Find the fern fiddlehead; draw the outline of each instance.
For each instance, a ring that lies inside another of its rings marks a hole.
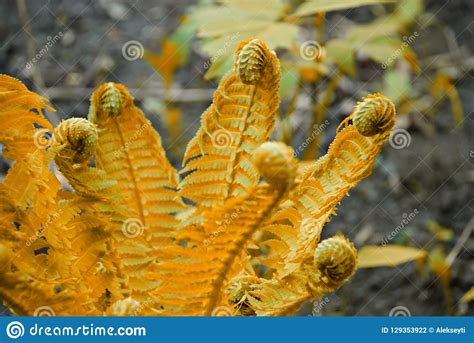
[[[85,119],[81,118],[72,118],[61,122],[56,128],[55,133],[56,140],[59,145],[64,145],[64,147],[58,154],[59,159],[68,159],[74,164],[82,164],[87,163],[91,160],[95,153],[98,142],[98,135],[96,127],[92,123]]]
[[[276,189],[280,191],[285,191],[293,186],[295,180],[297,167],[297,162],[295,158],[293,149],[280,142],[266,142],[256,149],[252,157],[252,161],[260,173],[269,184]]]
[[[316,294],[322,294],[333,291],[341,286],[346,280],[352,276],[356,269],[357,261],[357,251],[352,243],[340,234],[324,240],[318,244],[313,256],[314,261],[312,270],[309,273],[309,286],[314,290]]]
[[[240,51],[237,58],[237,68],[241,81],[246,84],[254,84],[260,80],[262,76],[263,71],[268,60],[266,54],[266,48],[262,42],[257,39],[253,39],[245,45],[243,47]]]
[[[352,118],[355,127],[363,136],[373,136],[373,135],[385,132],[389,132],[394,125],[395,115],[395,107],[391,100],[378,93],[369,95],[363,99],[363,101],[358,103],[353,112]]]

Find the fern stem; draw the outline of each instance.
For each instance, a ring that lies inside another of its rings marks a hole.
[[[213,289],[209,297],[210,301],[205,315],[210,316],[220,300],[219,294],[222,288],[228,274],[239,252],[244,248],[246,244],[260,227],[270,216],[274,209],[277,208],[284,196],[287,192],[282,191],[278,193],[270,204],[253,226],[247,230],[245,234],[235,243],[234,248],[230,250],[228,257],[225,260],[222,268],[217,279],[213,282]]]

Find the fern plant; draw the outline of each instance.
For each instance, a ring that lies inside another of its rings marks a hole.
[[[160,139],[123,84],[107,83],[99,86],[92,95],[88,120],[81,118],[66,119],[55,128],[43,116],[43,110],[52,110],[45,99],[27,89],[20,81],[5,75],[0,76],[0,142],[4,145],[3,156],[14,161],[0,187],[0,298],[17,315],[32,315],[45,306],[58,315],[283,315],[295,313],[304,301],[320,297],[340,287],[357,269],[357,253],[354,245],[341,235],[321,240],[321,230],[349,190],[371,173],[375,159],[389,136],[395,120],[395,108],[389,99],[380,94],[368,95],[341,124],[327,154],[316,162],[298,163],[291,147],[279,142],[268,142],[279,104],[280,68],[278,58],[260,39],[250,39],[238,45],[232,70],[220,81],[211,105],[202,116],[201,127],[188,145],[180,173],[167,161]],[[63,185],[55,168],[67,179]]]

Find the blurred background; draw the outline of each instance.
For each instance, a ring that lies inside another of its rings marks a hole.
[[[249,37],[262,38],[279,56],[282,68],[281,107],[273,138],[291,144],[302,161],[315,160],[326,152],[340,122],[363,96],[378,91],[392,98],[398,109],[396,130],[378,160],[372,176],[366,179],[341,203],[337,214],[325,228],[324,237],[341,231],[355,242],[365,259],[354,278],[335,293],[301,308],[300,315],[474,315],[474,241],[473,237],[474,153],[474,3],[470,0],[407,0],[395,1],[359,0],[244,0],[196,1],[154,0],[120,1],[52,0],[48,1],[4,0],[0,4],[0,72],[19,78],[30,88],[49,98],[57,112],[46,114],[55,124],[66,118],[87,115],[90,93],[102,82],[120,82],[127,86],[163,138],[169,158],[178,168],[186,145],[198,128],[201,114],[211,103],[213,92],[220,78],[231,67],[235,46]],[[389,266],[373,252],[373,247],[389,244],[411,248],[396,253],[396,266]],[[10,163],[0,159],[1,179]]]

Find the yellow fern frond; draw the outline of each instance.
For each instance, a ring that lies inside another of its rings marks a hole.
[[[337,205],[350,190],[371,173],[376,158],[390,134],[395,122],[395,109],[393,103],[387,98],[380,94],[368,95],[357,105],[353,113],[345,119],[342,125],[346,125],[336,136],[327,153],[316,163],[307,169],[306,172],[291,198],[296,207],[300,207],[304,215],[316,219],[318,228],[322,228],[323,224],[327,221]],[[347,125],[352,120],[353,124]]]
[[[354,246],[342,236],[338,235],[322,241],[314,252],[313,259],[305,261],[304,265],[285,277],[276,276],[269,279],[255,277],[244,273],[234,278],[229,288],[230,302],[235,308],[238,315],[279,316],[286,315],[296,312],[305,301],[321,297],[325,294],[340,287],[356,270],[357,254]]]
[[[162,246],[171,242],[177,221],[173,215],[183,209],[184,205],[175,191],[178,185],[178,175],[167,159],[159,136],[139,108],[135,106],[133,98],[123,85],[112,83],[107,83],[98,87],[92,95],[89,115],[89,119],[97,125],[99,144],[96,157],[97,166],[105,171],[109,179],[118,182],[116,191],[120,198],[120,203],[127,208],[126,217],[122,227],[125,240],[120,248],[123,263],[130,278],[130,284],[134,291],[145,294],[157,282],[146,278],[146,269],[154,259],[160,256]],[[142,247],[134,250],[133,247]]]
[[[257,184],[258,174],[250,162],[250,156],[253,150],[268,139],[274,126],[275,114],[279,104],[279,96],[280,66],[275,54],[259,39],[249,39],[239,45],[236,51],[233,69],[222,79],[214,96],[213,103],[202,115],[201,126],[196,135],[189,143],[183,159],[183,173],[188,173],[180,185],[180,193],[183,197],[188,198],[203,206],[222,205],[228,198],[244,194],[247,188]]]
[[[52,134],[52,125],[43,117],[43,110],[55,111],[47,103],[46,99],[33,92],[28,90],[24,84],[15,78],[5,75],[0,75],[0,143],[4,144],[3,154],[5,158],[13,160],[24,156],[28,153],[32,152],[39,146],[44,138],[42,136],[46,133]],[[35,129],[35,124],[44,128],[41,130]]]
[[[189,314],[193,313],[211,315],[214,310],[228,301],[228,296],[224,293],[227,287],[227,282],[243,269],[251,269],[247,249],[255,233],[267,220],[278,206],[292,186],[297,166],[292,149],[281,143],[269,142],[262,145],[254,151],[251,161],[268,183],[263,183],[248,190],[246,194],[228,200],[221,206],[217,206],[211,209],[199,208],[203,221],[202,226],[194,224],[186,226],[179,238],[188,243],[188,249],[181,247],[172,248],[180,258],[157,265],[158,272],[167,274],[159,277],[167,282],[159,288],[158,294],[163,296],[157,302],[171,313]],[[181,291],[192,292],[182,295]]]

